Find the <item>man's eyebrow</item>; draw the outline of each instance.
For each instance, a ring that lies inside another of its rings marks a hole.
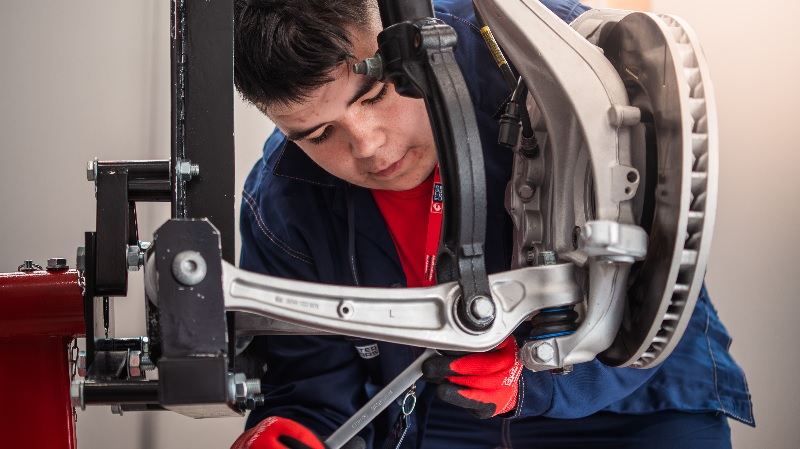
[[[348,102],[348,106],[353,104],[360,98],[370,91],[378,82],[376,79],[369,77],[364,76],[365,81],[358,90]]]
[[[347,103],[348,106],[352,105],[360,98],[372,90],[378,81],[376,79],[364,77],[365,80],[357,91]],[[289,140],[296,141],[301,140],[312,134],[324,124],[319,124],[303,130],[291,131],[293,130],[286,130],[285,134]]]
[[[309,135],[313,133],[323,125],[317,125],[313,127],[303,130],[296,131],[286,130],[284,132],[287,138],[292,141],[296,141],[301,140],[305,138]]]

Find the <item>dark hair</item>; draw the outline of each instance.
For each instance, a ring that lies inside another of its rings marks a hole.
[[[287,105],[305,100],[311,91],[335,78],[330,73],[341,64],[354,58],[353,45],[347,29],[362,28],[368,26],[366,18],[371,17],[370,10],[376,8],[370,0],[234,0],[234,79],[236,87],[244,99],[259,106],[265,106],[277,103]]]

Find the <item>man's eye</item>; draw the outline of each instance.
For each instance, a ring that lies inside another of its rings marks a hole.
[[[327,126],[319,136],[311,138],[307,138],[307,141],[311,143],[316,145],[320,144],[329,137],[330,134],[332,129],[332,126]]]
[[[362,103],[368,105],[372,105],[376,104],[382,100],[385,96],[388,89],[388,84],[384,83],[383,86],[378,93],[373,97],[368,99],[364,99]]]

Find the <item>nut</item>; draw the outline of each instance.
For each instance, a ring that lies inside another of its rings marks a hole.
[[[85,259],[86,261],[85,247],[80,245],[77,249],[76,260],[76,267],[80,272],[85,271]]]
[[[128,271],[138,271],[141,265],[140,262],[140,256],[141,252],[138,246],[130,245],[127,248],[127,263]]]
[[[232,383],[233,403],[240,403],[246,400],[247,396],[247,387],[246,383],[247,379],[245,373],[235,373],[232,377]]]
[[[97,177],[97,167],[98,163],[96,158],[95,160],[89,161],[87,163],[87,180],[90,181],[95,181]]]
[[[199,176],[199,166],[196,164],[192,164],[191,161],[186,160],[179,162],[178,167],[178,173],[183,179],[190,180],[194,177]]]
[[[244,403],[244,407],[249,410],[253,410],[258,407],[264,405],[265,402],[263,394],[258,394],[248,398]]]
[[[80,351],[78,355],[77,362],[77,372],[79,376],[85,378],[87,373],[86,360],[86,355],[85,351]]]
[[[47,270],[50,271],[58,271],[65,270],[69,269],[66,258],[61,258],[57,257],[48,259]]]
[[[128,354],[128,373],[130,378],[138,378],[143,376],[144,371],[140,369],[141,357],[141,351],[135,350],[131,350]]]

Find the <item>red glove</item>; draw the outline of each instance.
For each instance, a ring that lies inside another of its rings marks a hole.
[[[437,396],[447,402],[465,408],[476,417],[484,419],[508,412],[516,407],[522,365],[518,359],[518,346],[513,336],[509,337],[493,350],[483,353],[473,353],[455,356],[447,355],[435,356],[423,362],[422,369],[425,380],[440,384],[437,388]]]
[[[269,417],[245,432],[232,444],[231,449],[326,449],[324,443],[309,429],[290,419],[278,417]]]

